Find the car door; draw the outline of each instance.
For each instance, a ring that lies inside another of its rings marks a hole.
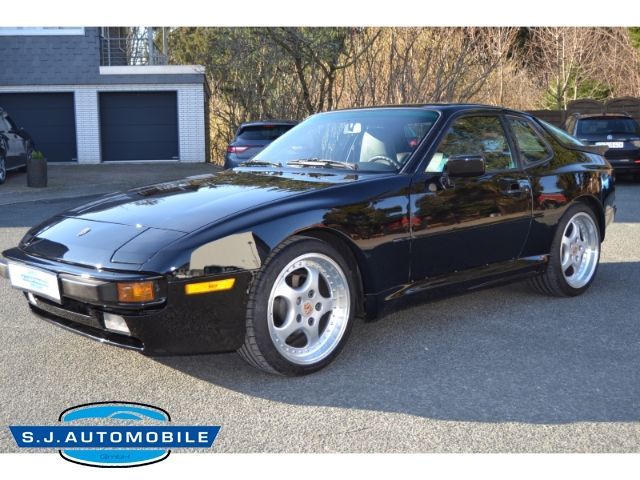
[[[412,183],[410,199],[412,234],[412,281],[417,281],[518,258],[525,243],[532,216],[532,196],[528,176],[521,168],[513,143],[501,115],[488,113],[465,115],[453,119],[442,136],[435,151],[423,162]],[[486,172],[482,176],[463,178],[450,178],[444,170],[448,158],[458,155],[481,156],[485,159]]]

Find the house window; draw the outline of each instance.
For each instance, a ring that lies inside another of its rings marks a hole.
[[[0,36],[39,36],[62,35],[85,35],[84,27],[0,27]]]

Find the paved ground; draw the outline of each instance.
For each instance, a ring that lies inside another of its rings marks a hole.
[[[168,161],[164,163],[147,164],[143,163],[80,165],[64,165],[48,164],[48,186],[44,188],[35,188],[27,187],[27,173],[17,171],[9,173],[6,183],[0,187],[0,206],[21,202],[70,198],[107,193],[117,190],[122,190],[150,183],[166,181],[193,175],[213,172],[221,168],[211,164],[203,163],[181,163]]]
[[[31,315],[23,298],[0,280],[0,425],[52,422],[64,408],[84,402],[111,400],[139,401],[167,408],[176,422],[212,422],[223,426],[214,449],[219,452],[370,452],[640,452],[640,184],[625,183],[618,187],[619,215],[604,244],[602,262],[594,285],[584,296],[572,299],[550,299],[530,292],[524,285],[518,284],[409,308],[372,324],[357,324],[349,343],[337,362],[323,371],[305,378],[287,379],[263,374],[249,367],[235,354],[155,359],[96,343],[47,324]],[[4,208],[0,217],[0,249],[15,245],[28,226],[82,199],[21,203]],[[0,451],[17,451],[5,427],[0,430]]]

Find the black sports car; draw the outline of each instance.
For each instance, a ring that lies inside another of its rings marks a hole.
[[[152,355],[188,354],[237,350],[250,364],[269,372],[293,375],[315,372],[333,360],[345,344],[355,317],[375,318],[385,308],[409,298],[428,298],[526,278],[543,293],[569,297],[584,292],[594,280],[606,227],[614,218],[614,184],[610,164],[569,135],[524,113],[481,105],[426,105],[343,110],[314,115],[268,146],[246,166],[229,171],[115,193],[62,213],[31,229],[17,247],[6,251],[0,269],[26,296],[33,311],[46,319],[87,336]]]

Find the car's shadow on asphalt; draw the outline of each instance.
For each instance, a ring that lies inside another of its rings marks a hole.
[[[248,366],[235,354],[156,358],[158,362],[203,380],[245,394],[284,403],[395,412],[443,420],[488,422],[520,422],[553,424],[571,422],[623,422],[640,420],[640,313],[628,303],[640,283],[640,262],[601,264],[595,283],[584,295],[574,298],[549,298],[533,292],[521,283],[412,307],[386,317],[375,323],[357,323],[345,349],[335,363],[315,374],[299,378],[285,378],[261,373]]]

